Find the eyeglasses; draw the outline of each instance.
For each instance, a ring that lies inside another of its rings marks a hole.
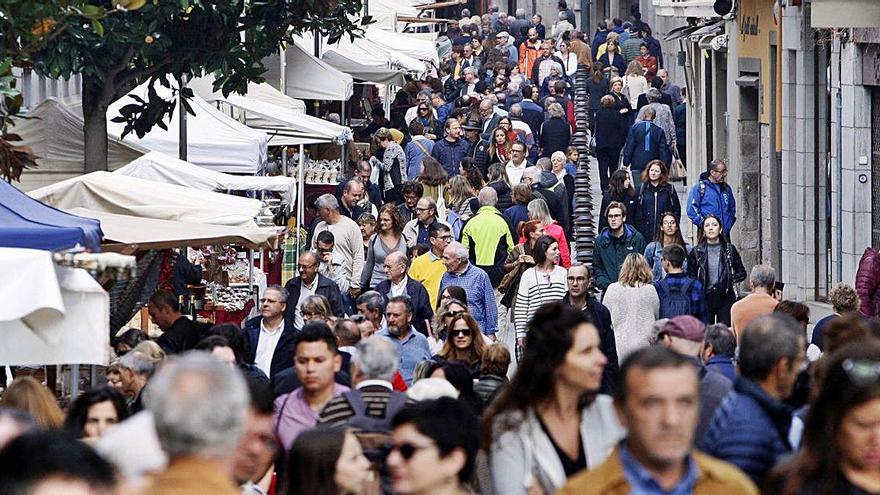
[[[390,451],[397,451],[404,460],[409,461],[418,451],[428,449],[433,446],[419,446],[414,444],[408,443],[398,445],[393,445]]]
[[[417,207],[413,210],[417,213],[420,213],[432,210],[434,208],[421,208]]]
[[[453,337],[460,337],[469,336],[472,334],[471,330],[467,329],[454,329],[449,331],[450,335]]]
[[[465,310],[449,310],[445,315],[449,317],[453,317],[457,316],[466,312]]]
[[[452,240],[452,236],[450,235],[446,235],[442,236],[436,237],[433,238],[438,239],[442,241],[447,241],[447,242]]]
[[[318,248],[317,251],[318,253],[323,254],[328,253],[333,251],[333,248]]]
[[[852,384],[861,387],[866,387],[875,383],[880,377],[880,362],[860,360],[847,359],[843,361],[842,366]]]

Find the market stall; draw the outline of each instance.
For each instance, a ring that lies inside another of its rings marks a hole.
[[[107,293],[85,270],[58,266],[49,251],[29,249],[0,248],[0,270],[4,275],[0,287],[0,300],[16,302],[0,306],[0,364],[16,366],[29,365],[55,365],[77,363],[84,364],[107,365],[109,356],[109,299]]]
[[[240,176],[221,173],[191,164],[160,152],[150,152],[119,169],[114,174],[129,176],[158,182],[182,186],[204,191],[224,192],[229,191],[272,191],[280,193],[285,204],[292,205],[296,197],[297,182],[293,179],[281,176]]]
[[[46,205],[32,198],[5,181],[0,180],[0,246],[11,248],[16,247],[54,251],[67,249],[82,248],[95,252],[100,251],[102,232],[98,221],[69,214]]]
[[[264,166],[267,160],[268,137],[265,133],[248,127],[217,110],[213,104],[209,103],[195,94],[188,102],[196,115],[186,114],[187,144],[187,162],[219,172],[254,175]],[[166,120],[167,130],[155,125],[143,138],[138,138],[133,132],[124,137],[123,142],[134,144],[152,151],[159,151],[169,155],[177,156],[179,149],[179,126],[180,120],[176,112],[174,117]],[[125,127],[124,123],[112,122],[113,118],[118,117],[120,108],[134,102],[133,95],[147,100],[147,85],[143,84],[110,105],[107,113],[109,135],[115,138],[121,137]],[[156,90],[160,97],[167,99],[173,98],[172,90],[156,83]]]
[[[242,227],[256,227],[255,219],[263,212],[263,203],[258,200],[199,190],[172,184],[163,184],[148,180],[105,172],[93,172],[32,191],[27,194],[33,198],[60,209],[68,210],[79,207],[102,212],[148,218]]]
[[[404,33],[399,33],[381,29],[377,27],[371,27],[365,31],[365,38],[389,50],[405,54],[416,59],[432,65],[439,68],[439,58],[434,41],[429,41],[413,35]]]
[[[48,98],[28,112],[29,119],[16,119],[14,132],[23,138],[21,144],[30,147],[39,158],[39,166],[22,174],[19,186],[22,190],[28,191],[85,173],[84,142],[84,123],[79,98]],[[108,136],[108,146],[107,157],[109,170],[115,170],[150,151],[134,143],[121,141],[118,137]]]
[[[327,101],[347,101],[353,94],[353,77],[337,69],[326,62],[314,56],[311,51],[297,44],[288,44],[281,54],[268,57],[264,64],[268,69],[265,76],[273,88],[277,88],[289,97],[312,100]],[[253,92],[249,86],[248,91],[248,97],[254,97]]]

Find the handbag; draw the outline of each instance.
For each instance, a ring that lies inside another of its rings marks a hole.
[[[669,172],[669,176],[670,180],[674,181],[685,180],[687,177],[687,171],[685,166],[679,157],[677,149],[673,148],[673,159],[670,165]]]

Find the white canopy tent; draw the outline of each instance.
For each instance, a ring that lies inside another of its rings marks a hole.
[[[301,96],[285,95],[268,83],[254,83],[252,82],[248,84],[247,96],[255,100],[280,106],[298,113],[305,113],[306,109],[305,102],[298,98],[302,98]],[[331,84],[329,81],[324,83],[325,87]],[[339,73],[340,77],[346,75]],[[348,77],[349,81],[352,78]]]
[[[252,227],[256,225],[254,219],[262,210],[262,202],[258,200],[199,190],[106,172],[93,172],[32,191],[27,193],[32,197],[57,208],[67,210],[80,207],[102,212],[148,218],[239,227]]]
[[[420,11],[414,7],[410,0],[369,0],[369,14],[373,19],[375,27],[392,31],[396,31],[397,16],[417,17]],[[420,0],[419,3],[425,3]]]
[[[379,84],[387,84],[402,85],[406,82],[403,77],[404,71],[424,73],[427,69],[424,63],[409,56],[392,51],[365,38],[358,38],[352,40],[344,36],[338,43],[331,45],[324,43],[321,59],[337,69],[350,75],[356,79]],[[310,33],[305,33],[295,39],[295,43],[305,50],[314,46],[314,39]]]
[[[202,246],[211,244],[234,243],[253,249],[262,247],[275,248],[277,241],[277,228],[235,227],[198,223],[172,221],[113,214],[81,208],[72,208],[68,212],[81,216],[99,220],[104,234],[102,250],[114,252],[132,252],[140,250],[161,249],[189,246]]]
[[[16,119],[16,124],[11,131],[21,136],[23,140],[22,145],[30,146],[39,159],[37,168],[22,174],[20,188],[27,191],[85,173],[83,118],[78,98],[59,99],[55,98],[47,98],[28,113],[29,119]],[[124,142],[110,135],[108,139],[108,168],[114,171],[149,151],[135,143]]]
[[[221,102],[244,112],[244,121],[250,127],[262,130],[271,136],[269,142],[273,145],[293,145],[323,142],[334,142],[340,145],[352,139],[352,131],[348,127],[340,125],[302,113],[281,105],[234,93],[225,97],[220,93],[211,92],[212,78],[208,77],[194,80],[191,87],[210,102]],[[276,92],[278,98],[289,98],[273,88],[264,88],[265,93]]]
[[[439,57],[434,42],[430,41],[404,33],[398,33],[381,29],[375,27],[371,27],[365,31],[365,38],[389,50],[404,54],[424,62],[431,64],[435,67],[439,67]]]
[[[85,270],[58,266],[54,263],[51,251],[9,248],[0,248],[0,269],[4,275],[0,288],[0,299],[15,303],[0,305],[0,364],[16,366],[37,364],[42,365],[83,364],[106,365],[109,360],[109,296]]]
[[[223,114],[196,94],[189,102],[196,115],[187,114],[187,161],[194,164],[220,172],[246,174],[254,175],[266,162],[268,137],[265,133],[250,128]],[[153,151],[159,151],[169,155],[178,155],[179,145],[179,116],[176,110],[174,116],[166,122],[167,131],[155,125],[143,138],[139,138],[132,132],[124,138],[123,142],[135,144]],[[120,138],[126,124],[110,121],[119,115],[119,108],[134,102],[131,97],[126,96],[111,104],[108,110],[108,133],[115,138]],[[172,97],[172,91],[156,83],[156,89],[160,96],[167,99]],[[147,86],[143,84],[129,93],[147,99]]]
[[[280,176],[239,176],[221,173],[191,164],[160,152],[150,152],[116,171],[115,174],[139,178],[162,183],[174,184],[199,190],[219,192],[230,191],[275,191],[281,193],[285,204],[292,204],[296,196],[297,181],[291,178]]]
[[[278,54],[269,57],[263,63],[268,69],[265,76],[271,87],[281,89],[283,80],[283,92],[289,97],[305,99],[335,101],[347,101],[353,94],[353,80],[352,76],[335,68],[326,62],[314,56],[310,50],[297,44],[289,44],[281,53],[284,57],[283,61]],[[249,87],[248,96],[253,96]]]

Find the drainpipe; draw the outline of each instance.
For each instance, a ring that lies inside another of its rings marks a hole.
[[[836,110],[837,116],[836,127],[837,131],[836,156],[834,171],[834,182],[838,190],[838,202],[836,210],[837,230],[836,229],[837,249],[836,270],[836,276],[835,280],[838,282],[842,281],[842,206],[842,196],[843,192],[842,181],[842,93],[841,89],[842,63],[841,59],[843,47],[839,34],[835,33],[835,40],[838,46],[838,65],[837,69],[838,73],[838,86],[836,89]]]

